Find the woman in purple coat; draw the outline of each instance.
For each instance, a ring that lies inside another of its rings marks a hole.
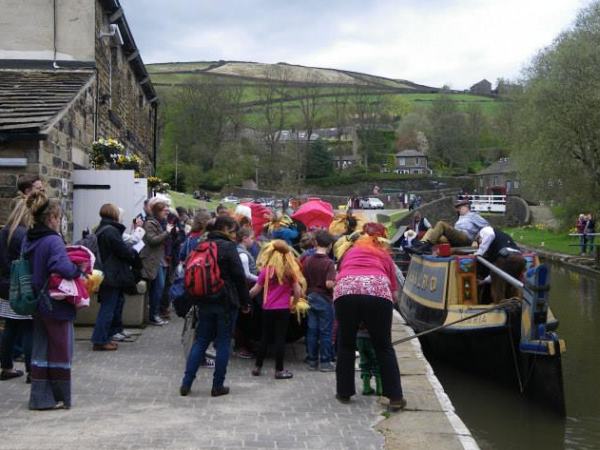
[[[34,410],[53,409],[61,406],[67,409],[71,407],[71,363],[73,348],[73,322],[76,314],[75,307],[69,303],[51,299],[47,296],[41,296],[34,318],[33,343],[31,369],[31,391],[29,408]],[[33,219],[33,227],[28,230],[25,240],[25,254],[30,263],[34,293],[38,294],[45,289],[50,274],[57,274],[66,279],[75,279],[80,273],[79,268],[68,257],[63,239],[59,233],[62,213],[58,201],[47,198],[44,193],[36,192],[28,197],[27,204]]]

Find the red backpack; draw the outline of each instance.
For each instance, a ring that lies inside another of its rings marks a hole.
[[[213,296],[219,293],[224,286],[224,281],[221,276],[221,272],[218,263],[218,248],[216,242],[212,241],[204,241],[199,243],[197,247],[190,252],[185,262],[184,285],[188,294],[196,299],[200,299]]]

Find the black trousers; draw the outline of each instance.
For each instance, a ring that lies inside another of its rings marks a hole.
[[[357,331],[360,323],[364,323],[369,333],[379,364],[381,372],[383,395],[392,400],[398,400],[403,398],[399,368],[394,349],[391,344],[391,328],[393,313],[393,303],[387,299],[366,295],[348,295],[338,298],[335,302],[335,309],[338,322],[338,347],[336,373],[336,379],[337,395],[344,397],[349,397],[355,394],[355,355]]]
[[[284,359],[286,338],[290,317],[290,313],[289,309],[284,309],[280,310],[262,310],[262,334],[260,343],[256,355],[256,367],[262,367],[269,343],[273,341],[275,354],[275,365],[276,371],[282,371],[284,367]]]
[[[30,366],[31,360],[32,345],[33,325],[33,320],[27,319],[13,319],[5,318],[5,329],[0,344],[0,367],[4,370],[9,370],[13,369],[13,351],[15,343],[20,335],[22,339],[23,351],[25,359],[25,363],[27,374],[31,370]]]

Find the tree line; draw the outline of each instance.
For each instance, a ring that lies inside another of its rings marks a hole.
[[[505,137],[507,147],[519,170],[523,188],[528,197],[552,202],[564,223],[572,224],[575,214],[585,211],[597,211],[600,205],[600,55],[600,2],[596,1],[580,11],[572,27],[558,36],[551,45],[539,52],[525,69],[522,78],[507,93],[507,107],[510,120],[506,122]]]
[[[333,157],[352,154],[351,145],[344,141],[344,134],[350,126],[359,142],[360,166],[353,169],[365,172],[392,171],[394,167],[394,152],[412,147],[426,153],[437,172],[444,174],[461,174],[477,170],[490,160],[490,148],[495,159],[501,146],[500,132],[501,125],[476,102],[470,102],[466,108],[448,92],[435,98],[429,106],[418,106],[401,95],[373,92],[373,88],[365,86],[331,87],[319,85],[319,78],[307,78],[303,86],[289,82],[291,68],[283,65],[269,66],[263,82],[250,85],[217,81],[209,77],[198,79],[161,93],[164,100],[162,122],[163,126],[159,174],[175,187],[175,172],[179,189],[218,189],[227,184],[237,184],[246,179],[257,179],[261,187],[294,189],[316,178],[331,176],[334,170]],[[338,132],[334,138],[326,141],[315,140],[315,130],[321,128],[335,128]],[[247,107],[250,102],[260,106]]]

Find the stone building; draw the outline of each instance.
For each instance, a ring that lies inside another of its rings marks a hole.
[[[142,172],[146,175],[153,174],[157,144],[157,115],[158,99],[137,48],[119,0],[0,0],[3,18],[0,30],[0,224],[7,218],[9,200],[15,196],[18,176],[25,173],[42,175],[51,196],[59,198],[66,213],[65,232],[69,232],[73,187],[70,173],[75,169],[89,168],[88,152],[94,140],[112,137],[123,143],[128,153],[138,155],[142,160]]]
[[[395,172],[401,174],[431,174],[432,170],[428,166],[428,157],[423,153],[417,150],[412,149],[408,149],[397,152],[395,156],[396,167]]]
[[[521,188],[517,170],[509,158],[502,158],[476,174],[477,180],[478,192],[482,194],[519,194]]]
[[[488,80],[484,79],[470,87],[469,92],[473,94],[480,95],[491,95],[492,93],[492,84]]]

